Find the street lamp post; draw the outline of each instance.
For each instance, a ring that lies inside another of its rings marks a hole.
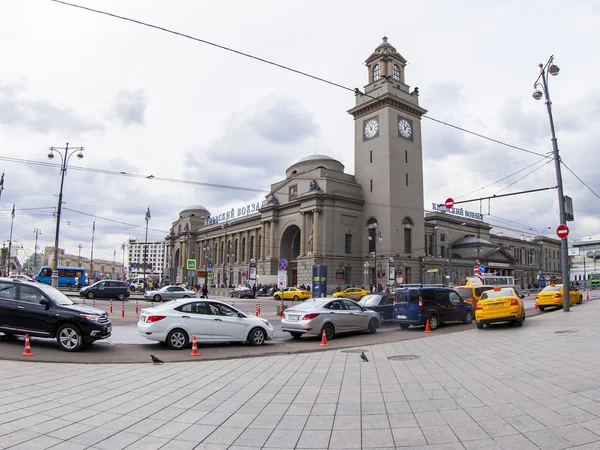
[[[82,243],[78,244],[78,248],[79,252],[78,257],[78,265],[80,268],[82,264],[81,255]]]
[[[56,218],[56,227],[54,253],[54,265],[52,273],[52,279],[51,283],[53,287],[58,288],[58,269],[59,243],[60,221],[62,206],[64,180],[70,157],[77,152],[77,158],[82,159],[84,147],[75,147],[69,150],[68,142],[65,147],[51,147],[48,156],[49,160],[54,158],[54,153],[58,153],[61,158],[61,179]],[[59,150],[64,150],[64,153],[63,153]]]
[[[151,219],[151,215],[150,210],[148,205],[147,211],[145,215],[146,228],[145,233],[145,237],[144,258],[144,290],[146,286],[146,269],[147,265],[148,233],[148,228],[149,220]]]
[[[373,231],[373,235],[369,235],[368,238],[369,241],[373,241],[373,252],[370,252],[374,258],[374,280],[373,285],[376,291],[378,287],[377,269],[378,271],[377,264],[377,242],[382,242],[382,233],[377,230],[378,224],[375,222],[372,229]]]
[[[220,226],[224,229],[224,233],[223,268],[223,279],[225,288],[227,288],[227,270],[229,259],[229,246],[227,240],[227,230],[229,225],[227,221],[226,221]]]
[[[41,234],[41,231],[37,228],[33,230],[36,236],[35,240],[34,255],[34,272],[37,276],[38,271],[37,262],[37,257],[38,239],[38,235]]]
[[[124,273],[125,267],[124,263],[125,255],[125,250],[127,246],[126,243],[122,243],[121,245],[122,253],[122,264],[121,273],[121,277],[124,281]]]
[[[7,265],[6,276],[10,276],[11,264],[12,239],[13,227],[13,226],[15,214],[15,205],[13,204],[11,215],[11,223],[9,240],[8,255],[8,263]]]
[[[551,137],[555,167],[558,191],[558,197],[560,220],[561,225],[566,226],[567,221],[561,171],[561,162],[559,154],[552,113],[551,103],[548,86],[548,75],[556,76],[559,72],[559,67],[553,64],[554,57],[552,55],[546,64],[539,64],[540,70],[540,74],[534,84],[534,90],[533,95],[534,99],[539,100],[545,96],[551,131]],[[567,237],[561,239],[561,257],[562,273],[563,295],[563,311],[567,313],[570,309],[569,292],[570,277],[569,272],[568,247],[568,242]],[[542,87],[543,92],[537,88]],[[541,84],[538,82],[541,78]]]

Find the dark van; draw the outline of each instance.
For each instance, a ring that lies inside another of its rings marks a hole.
[[[474,315],[472,306],[464,301],[457,292],[450,288],[438,287],[422,287],[399,288],[395,291],[396,297],[396,303],[394,315],[394,321],[398,323],[401,328],[405,329],[412,325],[425,325],[428,319],[432,331],[440,324],[446,322],[462,322],[468,325],[472,322]]]

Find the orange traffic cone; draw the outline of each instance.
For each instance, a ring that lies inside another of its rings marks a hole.
[[[536,301],[534,304],[534,310],[539,310],[537,303]]]
[[[586,290],[586,301],[589,301],[589,290]]]
[[[328,346],[326,335],[326,333],[324,329],[322,332],[322,339],[321,346],[323,347]]]
[[[30,335],[26,334],[25,341],[25,347],[22,356],[33,356],[33,352],[31,350],[30,345],[29,336]]]
[[[196,336],[193,336],[192,349],[190,356],[200,356],[200,355],[197,348]]]
[[[427,319],[426,324],[425,331],[423,332],[427,333],[431,333],[430,324],[429,319]]]

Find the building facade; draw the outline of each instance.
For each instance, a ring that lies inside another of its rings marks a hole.
[[[81,267],[85,268],[89,278],[109,278],[118,279],[122,277],[123,271],[123,265],[116,257],[112,260],[106,260],[93,258],[93,267],[90,259],[80,255],[74,255],[68,254],[64,249],[58,248],[58,263],[60,266]],[[43,265],[52,266],[54,262],[54,246],[44,246]]]
[[[338,285],[372,286],[405,283],[445,283],[460,284],[473,273],[474,263],[483,264],[489,272],[516,277],[517,284],[537,284],[540,262],[547,265],[541,276],[556,280],[560,275],[560,241],[545,237],[522,239],[492,233],[492,226],[484,222],[481,215],[457,210],[425,212],[423,189],[423,152],[421,140],[421,117],[427,112],[419,104],[418,88],[411,89],[405,79],[406,61],[384,37],[382,42],[366,60],[367,82],[363,91],[356,91],[355,106],[348,111],[354,119],[354,149],[355,175],[346,173],[341,162],[326,155],[310,155],[292,164],[279,182],[272,184],[264,200],[227,211],[209,211],[201,205],[190,206],[181,212],[166,239],[166,254],[171,280],[195,284],[198,275],[208,272],[210,284],[228,286],[249,283],[250,263],[256,264],[258,284],[277,283],[279,274],[284,273],[286,285],[313,285],[313,266],[325,266],[327,291],[331,292]],[[187,271],[186,259],[197,261],[197,271]]]
[[[128,243],[128,277],[132,278],[138,275],[160,276],[167,273],[165,254],[166,245],[164,240],[150,241],[146,242],[143,240],[130,239]]]

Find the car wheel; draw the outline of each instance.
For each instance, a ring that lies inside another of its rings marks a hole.
[[[93,299],[95,295],[94,293],[90,291],[90,293],[89,291],[86,295],[88,299]]]
[[[166,342],[169,348],[175,350],[180,350],[186,347],[188,344],[189,339],[187,334],[184,330],[180,329],[175,329],[168,333]]]
[[[273,297],[277,300],[280,300],[282,298],[278,295],[276,295]]]
[[[433,315],[429,317],[430,330],[436,330],[439,324],[438,319],[436,315]]]
[[[258,327],[251,330],[248,336],[248,342],[253,346],[257,346],[262,345],[265,343],[266,339],[266,334],[265,332],[262,328]]]
[[[370,320],[368,328],[368,332],[371,334],[375,334],[377,330],[378,326],[378,321],[374,318]]]
[[[326,323],[323,327],[321,333],[322,336],[324,330],[326,337],[327,340],[332,340],[335,336],[335,329],[332,323]]]
[[[483,329],[484,325],[483,323],[476,321],[476,325],[478,329]]]
[[[465,314],[463,321],[463,323],[467,324],[471,324],[473,320],[473,315],[471,311],[467,311]]]
[[[524,312],[523,314],[519,319],[515,320],[515,325],[518,326],[523,326],[524,316]]]
[[[157,294],[155,296],[154,294],[153,300],[158,302],[159,301],[161,300],[161,296]]]
[[[295,294],[293,299],[295,302],[299,301],[299,297],[296,295]]]
[[[135,292],[136,290],[134,286],[130,286],[130,290],[131,292]]]
[[[78,327],[74,325],[69,324],[65,324],[60,327],[57,332],[56,338],[59,346],[62,350],[69,352],[74,352],[80,350],[84,342],[83,337]]]
[[[117,300],[122,301],[125,299],[125,295],[123,293],[119,293],[117,296]]]
[[[544,311],[546,307],[544,306],[538,306],[538,308],[540,311]]]
[[[407,329],[409,328],[409,324],[401,324],[399,325],[401,329]]]
[[[578,304],[582,304],[583,302],[583,298],[581,294],[579,298],[579,299],[577,303]]]
[[[290,332],[291,336],[295,339],[297,339],[301,338],[301,337],[303,333],[295,332]]]

